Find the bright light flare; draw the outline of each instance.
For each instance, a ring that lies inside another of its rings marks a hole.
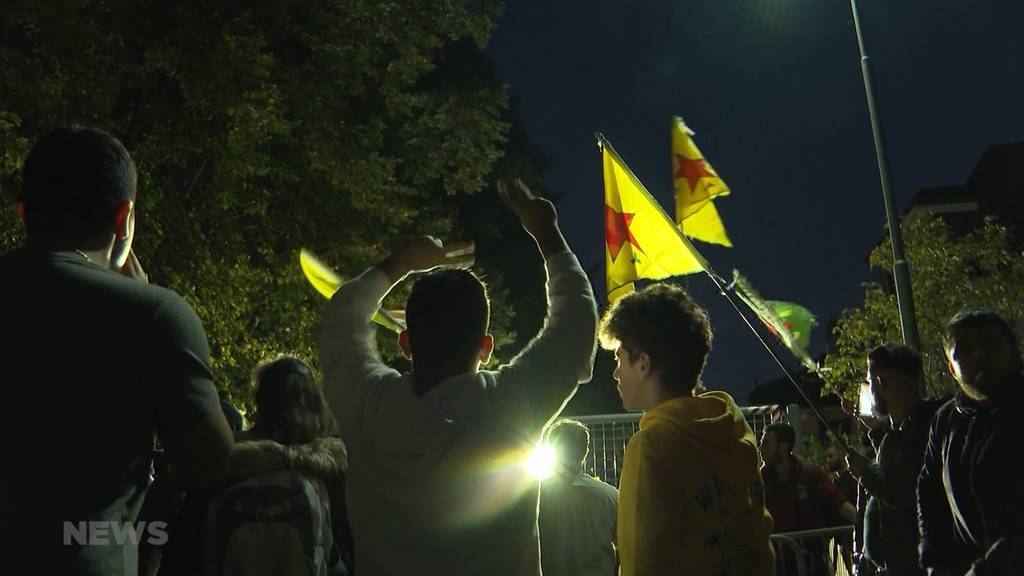
[[[862,417],[874,416],[875,410],[874,411],[875,400],[870,387],[867,383],[862,383],[860,388],[858,404],[859,404],[859,415]]]
[[[527,471],[538,480],[542,481],[553,475],[555,470],[555,453],[553,448],[546,444],[538,444],[534,450],[528,456],[524,464]]]

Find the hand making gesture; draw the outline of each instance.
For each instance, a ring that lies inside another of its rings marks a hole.
[[[402,241],[396,245],[391,254],[379,267],[387,274],[393,283],[398,281],[409,273],[429,271],[440,267],[461,268],[466,269],[473,266],[475,245],[472,241],[453,242],[446,245],[436,238],[431,236],[421,236]]]

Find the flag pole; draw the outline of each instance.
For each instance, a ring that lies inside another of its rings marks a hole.
[[[729,294],[728,283],[716,274],[708,262],[683,233],[673,220],[668,217],[661,205],[649,192],[615,150],[608,140],[599,132],[594,132],[600,149],[606,149],[619,163],[636,186],[637,190],[656,208],[656,212],[669,223],[684,245],[718,289],[720,294],[725,298],[758,340],[764,347],[793,385],[815,415],[824,426],[842,446],[845,450],[849,450],[846,444],[824,417],[817,405],[803,389],[775,352]]]
[[[837,433],[825,418],[815,403],[799,384],[766,340],[742,311],[728,291],[728,286],[723,286],[723,280],[711,271],[706,271],[708,276],[717,287],[720,293],[728,302],[775,361],[783,372],[806,402],[815,415],[837,442],[841,444],[844,449],[848,451],[848,447],[841,437]]]
[[[882,131],[877,101],[874,91],[871,72],[870,59],[866,51],[861,25],[859,12],[856,0],[850,0],[850,5],[856,38],[860,54],[861,69],[881,186],[886,221],[890,236],[890,242],[893,259],[893,275],[899,315],[904,343],[916,350],[921,351],[919,334],[914,307],[913,294],[908,261],[905,254],[900,224],[893,197],[893,187],[884,135]]]

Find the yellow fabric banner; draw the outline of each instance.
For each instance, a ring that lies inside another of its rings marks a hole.
[[[676,222],[687,236],[707,242],[723,245],[728,247],[732,246],[720,217],[711,200],[717,196],[730,195],[730,189],[703,156],[692,137],[693,132],[688,128],[680,117],[674,117],[672,121],[673,172],[676,206]]]
[[[695,254],[674,223],[606,141],[602,141],[603,167],[605,192],[606,277],[609,302],[633,290],[633,281],[640,279],[656,280],[703,271],[702,258]]]

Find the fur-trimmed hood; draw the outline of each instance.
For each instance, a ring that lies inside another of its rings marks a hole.
[[[347,469],[347,451],[341,439],[328,437],[315,440],[307,444],[286,446],[271,440],[254,440],[235,443],[229,462],[226,477],[230,479],[242,478],[272,471],[293,469],[328,480],[340,478]]]

